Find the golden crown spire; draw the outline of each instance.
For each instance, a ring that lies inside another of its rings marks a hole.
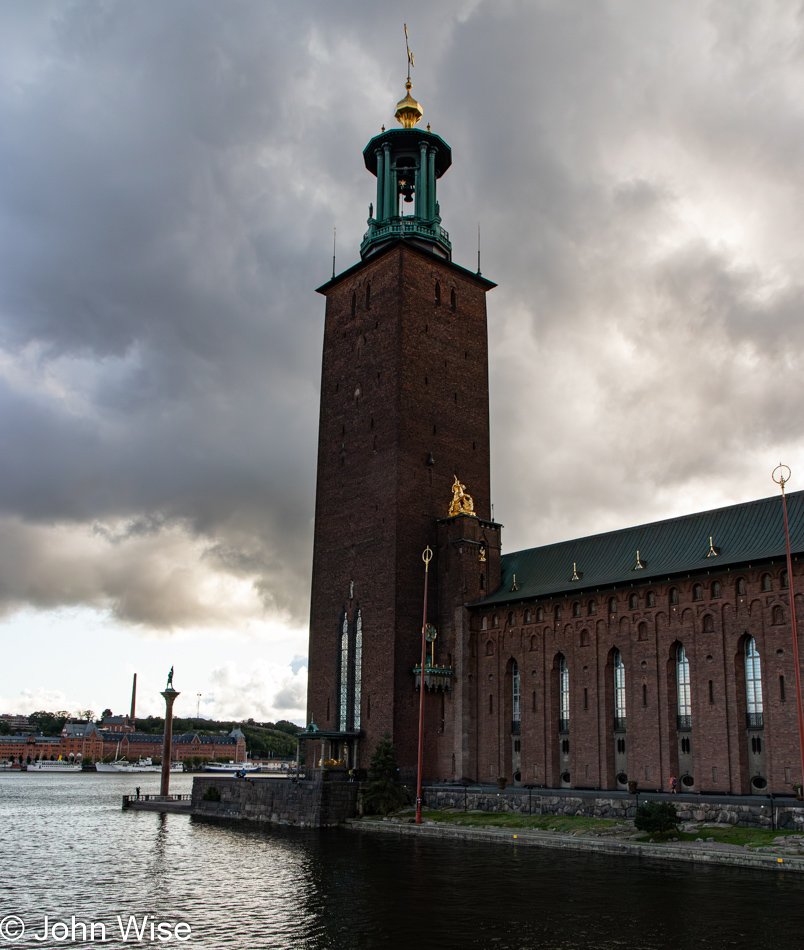
[[[404,29],[406,44],[408,70],[407,79],[405,85],[407,95],[398,103],[395,117],[405,129],[409,129],[414,127],[420,120],[423,114],[422,106],[409,94],[412,87],[410,76],[410,70],[414,63],[414,58],[409,46],[407,27],[405,23]]]

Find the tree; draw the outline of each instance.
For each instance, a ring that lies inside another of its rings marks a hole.
[[[677,830],[678,818],[675,805],[667,801],[649,801],[638,806],[634,822],[637,830],[658,835],[665,835]]]
[[[385,815],[399,807],[403,799],[402,790],[397,786],[398,770],[394,745],[390,740],[390,736],[387,732],[377,744],[370,762],[368,780],[363,796],[364,810],[369,814]]]
[[[109,708],[105,708],[101,714],[101,719],[104,720],[113,716],[112,710]]]

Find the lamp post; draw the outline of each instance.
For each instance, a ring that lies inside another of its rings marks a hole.
[[[424,700],[425,684],[426,644],[427,609],[429,569],[429,563],[433,556],[432,550],[427,546],[422,554],[422,558],[425,564],[425,578],[423,616],[421,636],[420,700],[419,709],[418,754],[416,811],[415,824],[421,824],[422,796],[423,735]]]
[[[780,463],[774,470],[772,476],[774,482],[780,486],[782,497],[782,502],[787,564],[788,588],[789,595],[795,672],[796,698],[798,719],[800,754],[802,771],[801,780],[804,784],[804,713],[802,706],[801,681],[795,605],[793,581],[793,573],[785,490],[785,485],[791,475],[790,468]]]

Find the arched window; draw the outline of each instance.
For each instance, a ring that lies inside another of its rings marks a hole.
[[[441,289],[440,282],[437,281],[435,285],[435,305],[440,307],[441,301]]]
[[[596,601],[590,600],[587,606],[587,616],[596,616]]]
[[[520,676],[517,662],[512,660],[512,722],[519,723],[521,718],[520,701]]]
[[[361,719],[361,691],[362,669],[362,618],[361,611],[358,609],[356,625],[354,659],[354,683],[353,706],[353,717],[352,728],[356,731],[360,729]]]
[[[642,703],[643,707],[647,707],[648,704],[647,699],[648,698],[647,693],[648,692],[646,683],[643,683],[642,688]]]
[[[745,596],[747,593],[747,587],[745,579],[741,577],[737,579],[736,588],[736,592],[738,596]]]
[[[581,629],[580,638],[580,644],[582,647],[590,645],[590,635],[588,629]]]
[[[347,727],[348,678],[349,666],[349,649],[348,620],[344,613],[342,624],[340,656],[340,667],[339,714],[339,730],[343,732]]]
[[[570,710],[569,697],[569,675],[565,657],[561,654],[559,665],[559,709],[560,717],[559,732],[567,731],[569,727]]]
[[[784,620],[782,607],[779,605],[773,606],[772,617],[772,622],[775,624],[781,624]]]
[[[703,632],[708,633],[714,632],[714,623],[713,618],[711,614],[706,614],[703,619]]]
[[[721,585],[718,581],[713,581],[710,588],[710,599],[717,599],[722,596]]]
[[[679,601],[679,593],[677,588],[674,587],[670,589],[668,597],[669,603],[671,605],[678,605]]]
[[[450,305],[452,310],[455,311],[457,304],[456,292],[454,288],[452,288],[450,296]]]
[[[509,611],[507,619],[507,625],[510,627],[514,626],[515,622],[515,615],[513,611]]]
[[[754,637],[750,637],[746,640],[745,649],[746,698],[747,724],[749,728],[757,728],[763,726],[763,707],[760,658]]]
[[[529,625],[532,621],[532,613],[530,609],[526,609],[524,613],[524,623]]]
[[[608,610],[610,614],[616,613],[617,607],[617,601],[616,597],[609,597],[608,606]]]
[[[696,584],[693,586],[692,597],[693,601],[699,601],[703,599],[702,584]]]
[[[486,616],[483,616],[481,622],[481,630],[485,632],[488,628],[488,620]]]
[[[497,614],[496,613],[492,615],[492,627],[496,629],[499,625],[499,619]]]
[[[625,728],[626,706],[625,669],[620,650],[616,650],[613,658],[614,680],[615,727],[620,729]]]
[[[539,606],[536,612],[536,618],[537,622],[544,622],[544,611],[543,607]]]
[[[494,652],[494,645],[492,640],[488,640],[486,646],[486,656],[493,656]]]
[[[638,640],[648,640],[648,629],[647,625],[644,621],[639,623],[638,628]]]
[[[561,605],[556,605],[554,609],[554,616],[556,621],[560,621],[562,613]]]
[[[785,590],[788,586],[788,572],[785,570],[780,573],[780,588]]]
[[[655,607],[655,595],[654,591],[650,590],[646,592],[646,607],[651,608]]]
[[[689,662],[683,645],[679,644],[676,653],[677,701],[678,728],[691,728],[691,695]]]
[[[573,618],[577,618],[581,616],[581,606],[580,602],[573,602]]]
[[[772,591],[772,579],[770,573],[766,573],[762,575],[761,582],[761,587],[762,591]]]
[[[629,609],[633,610],[637,609],[639,605],[638,602],[638,596],[636,593],[632,593],[629,598]]]

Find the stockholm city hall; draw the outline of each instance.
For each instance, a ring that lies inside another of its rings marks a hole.
[[[667,789],[672,775],[686,792],[789,794],[801,780],[790,597],[781,502],[779,496],[511,553],[501,552],[501,527],[491,517],[486,293],[496,284],[452,262],[450,237],[442,227],[436,184],[452,163],[451,149],[439,135],[418,125],[423,113],[408,83],[395,115],[401,127],[381,131],[363,150],[364,165],[376,179],[376,192],[358,262],[317,289],[326,299],[322,371],[309,654],[308,755],[364,769],[376,744],[387,733],[395,744],[402,779],[415,779],[420,688],[425,685],[424,780],[497,782],[558,788],[625,789],[630,778],[646,789]],[[794,589],[804,592],[798,556],[804,553],[804,493],[788,494]],[[433,550],[429,571],[427,660],[421,668],[422,612],[425,578],[422,553]]]

